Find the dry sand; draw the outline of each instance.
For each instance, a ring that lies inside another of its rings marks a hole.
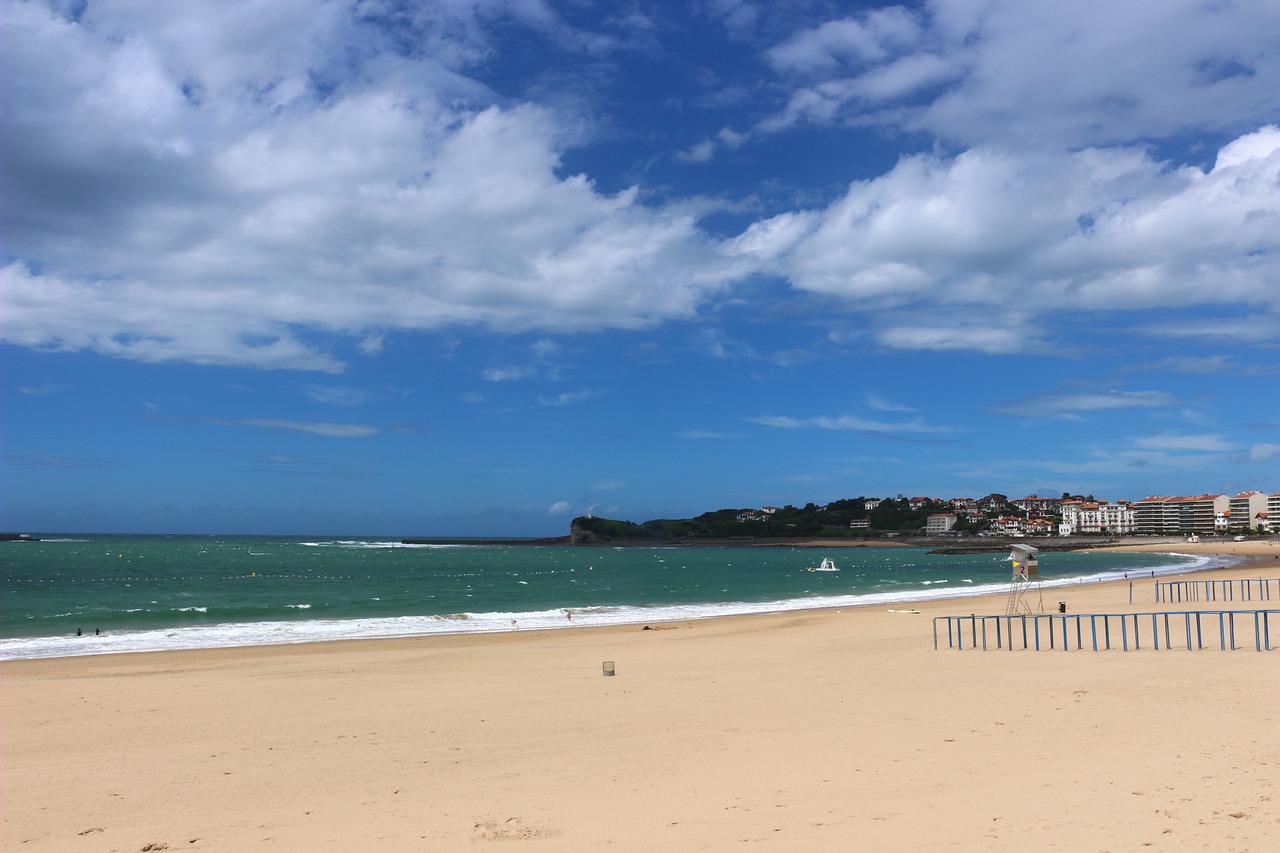
[[[3,849],[16,851],[273,850],[717,850],[841,851],[856,850],[1280,850],[1280,651],[994,652],[933,650],[931,615],[1004,612],[1003,597],[920,604],[921,614],[893,613],[882,607],[628,627],[2,663]],[[1073,613],[1155,610],[1152,581],[1137,580],[1131,606],[1128,583],[1099,584],[1045,592],[1046,609],[1065,599]],[[1256,562],[1214,575],[1280,578],[1280,548],[1227,544]],[[604,660],[616,661],[616,677],[601,675]]]

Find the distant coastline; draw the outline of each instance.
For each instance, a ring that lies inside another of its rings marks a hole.
[[[402,539],[401,544],[428,546],[487,546],[649,548],[778,547],[801,548],[823,548],[910,547],[930,549],[930,553],[959,555],[1004,552],[1013,544],[1031,545],[1044,552],[1064,552],[1094,549],[1155,546],[1170,547],[1183,544],[1181,537],[1127,537],[1108,539],[1097,537],[1041,538],[989,537],[977,542],[970,540],[959,543],[953,538],[929,537],[862,538],[809,536],[801,538],[709,537],[635,539],[624,538],[612,539],[576,540],[573,536],[538,538],[463,538],[419,537]]]

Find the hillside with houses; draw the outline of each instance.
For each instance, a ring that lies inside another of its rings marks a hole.
[[[1265,534],[1277,530],[1271,519],[1280,519],[1280,494],[1249,491],[1234,495],[1150,496],[1137,501],[1096,499],[1093,495],[1031,496],[1012,499],[1002,494],[944,499],[924,496],[856,497],[819,505],[722,509],[688,519],[663,519],[637,523],[586,516],[573,521],[573,534],[575,541],[741,539],[783,539],[807,537],[860,538],[920,536],[935,537],[1075,537],[1084,536]]]

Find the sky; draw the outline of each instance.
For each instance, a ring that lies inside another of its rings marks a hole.
[[[855,497],[1093,494],[1106,500],[1280,488],[1280,10],[1275,0],[936,0],[921,3],[569,0],[53,0],[3,0],[0,72],[0,529],[15,531],[553,537],[584,513],[633,521]]]

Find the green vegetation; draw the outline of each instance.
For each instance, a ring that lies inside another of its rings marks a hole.
[[[923,529],[930,514],[953,511],[949,504],[938,501],[929,501],[917,509],[912,509],[908,500],[887,499],[871,510],[865,509],[866,499],[861,497],[833,502],[821,507],[809,502],[804,507],[784,506],[769,514],[757,509],[723,509],[705,513],[690,519],[661,519],[637,523],[592,517],[579,517],[572,522],[572,533],[575,541],[738,539],[835,538],[864,538],[892,532],[913,534]],[[865,519],[869,521],[869,528],[850,530],[850,522]],[[963,520],[957,528],[967,530],[976,526]]]

